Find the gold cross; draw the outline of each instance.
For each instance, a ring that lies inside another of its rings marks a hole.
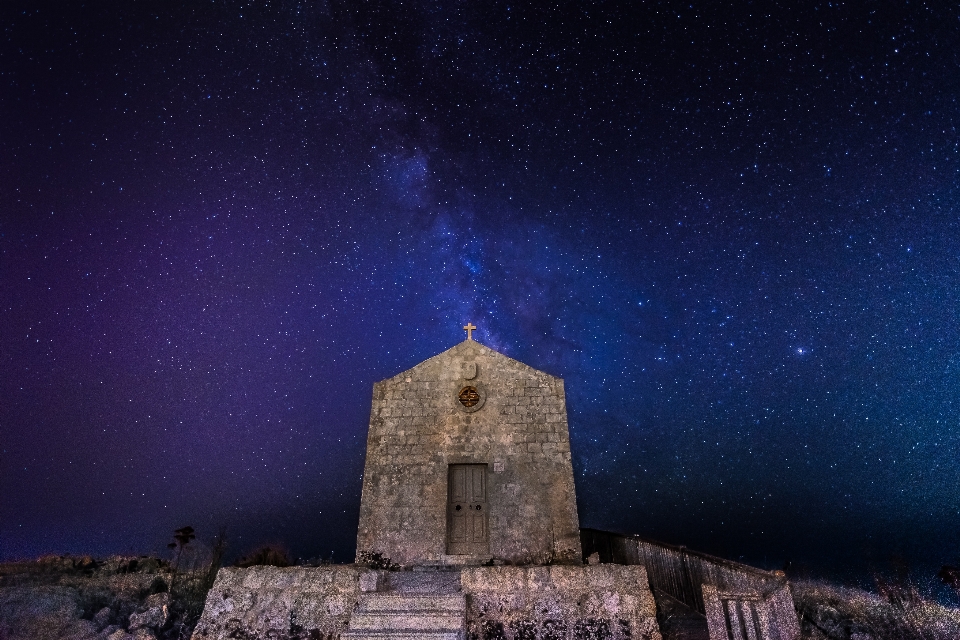
[[[472,331],[477,329],[478,328],[468,321],[468,325],[467,325],[463,327],[467,332],[467,338],[468,340],[472,340]]]

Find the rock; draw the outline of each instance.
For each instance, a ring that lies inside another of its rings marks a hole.
[[[129,618],[129,631],[145,628],[154,628],[161,627],[166,623],[169,609],[165,604],[164,606],[155,606],[150,608],[143,612],[131,614]]]
[[[95,624],[91,621],[82,619],[74,622],[70,625],[69,631],[64,630],[60,636],[61,640],[96,640],[98,636]]]
[[[157,640],[156,635],[148,629],[144,628],[141,628],[134,631],[132,635],[134,640]]]
[[[162,627],[166,624],[169,618],[171,597],[167,591],[161,593],[153,594],[146,599],[138,612],[134,613],[129,616],[129,631],[133,632],[140,629],[154,629]]]
[[[63,556],[46,555],[41,557],[36,560],[36,565],[45,567],[61,569],[68,568],[72,568],[72,561]]]
[[[161,607],[161,608],[169,605],[171,600],[170,592],[160,592],[162,593],[151,594],[145,601],[145,607],[148,608]]]
[[[103,568],[92,557],[48,557],[40,561],[13,565],[0,564],[4,584],[0,584],[0,640],[106,640],[114,636],[120,640],[134,640],[134,636],[116,623],[127,624],[130,615],[134,611],[134,632],[138,623],[145,631],[140,637],[153,637],[156,629],[181,628],[175,625],[177,616],[176,600],[166,593],[166,576],[146,573],[117,573]]]
[[[595,552],[590,554],[587,558],[587,565],[596,565],[600,563],[599,552]]]
[[[109,625],[112,617],[112,612],[109,606],[101,609],[93,616],[92,621],[98,631],[102,630]]]
[[[142,573],[158,573],[166,570],[168,566],[167,562],[158,558],[146,556],[123,556],[115,555],[107,558],[99,562],[99,569],[104,572],[113,574]]]

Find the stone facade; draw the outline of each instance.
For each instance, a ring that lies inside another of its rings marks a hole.
[[[514,564],[581,563],[581,554],[563,381],[505,356],[469,339],[450,349],[374,386],[357,540],[358,558],[367,553],[379,553],[402,566],[489,561]],[[461,508],[468,509],[476,528],[476,543],[464,546],[452,545],[460,504],[452,505],[454,465],[466,465],[484,495],[466,499]]]

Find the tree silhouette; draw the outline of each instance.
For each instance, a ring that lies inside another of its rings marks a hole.
[[[176,578],[180,560],[184,547],[192,541],[196,537],[194,530],[190,525],[182,528],[175,530],[174,534],[175,542],[168,543],[168,548],[172,549],[177,549],[177,554],[171,579],[170,592],[173,593],[173,588]]]

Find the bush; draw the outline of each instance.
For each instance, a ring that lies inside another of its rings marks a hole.
[[[358,554],[357,561],[358,565],[366,566],[371,569],[380,570],[399,570],[400,566],[392,562],[391,558],[386,557],[380,552],[375,552],[363,551]]]
[[[246,556],[242,557],[236,561],[235,566],[240,567],[264,566],[288,567],[292,564],[289,555],[286,550],[277,545],[265,545],[258,548]]]

